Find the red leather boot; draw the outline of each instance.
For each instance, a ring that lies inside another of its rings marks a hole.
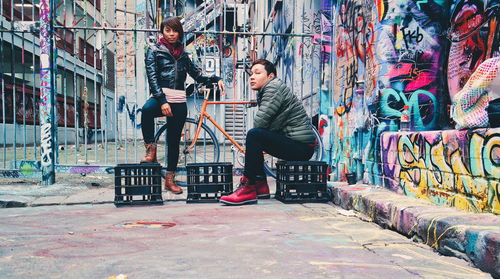
[[[240,181],[239,187],[231,194],[227,196],[220,197],[220,202],[227,205],[239,205],[257,203],[257,195],[256,191],[255,184],[250,184],[247,178],[243,176]]]
[[[270,192],[267,180],[256,180],[256,184],[255,182],[256,188],[256,193],[258,198],[261,199],[269,199],[270,197]]]

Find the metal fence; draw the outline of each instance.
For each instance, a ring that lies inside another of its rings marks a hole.
[[[51,159],[52,169],[45,169],[48,175],[41,179],[50,185],[54,173],[111,173],[115,164],[138,162],[144,153],[140,121],[141,109],[149,94],[144,64],[145,47],[157,40],[159,21],[168,14],[175,14],[182,19],[186,34],[185,44],[193,59],[208,75],[215,74],[222,77],[228,89],[225,96],[212,95],[211,99],[255,99],[255,93],[248,87],[246,69],[253,59],[272,56],[278,67],[280,78],[285,79],[304,102],[310,115],[317,115],[322,59],[319,55],[311,55],[308,69],[299,60],[291,71],[283,54],[273,53],[273,44],[287,43],[295,39],[301,47],[313,34],[302,25],[295,34],[289,30],[255,30],[256,4],[251,1],[200,1],[159,1],[145,0],[139,1],[119,0],[109,1],[87,0],[83,1],[67,0],[52,1],[0,0],[0,87],[1,91],[0,110],[0,159],[1,177],[38,177]],[[251,126],[254,109],[241,106],[221,105],[210,107],[211,112],[230,134],[240,141],[244,141],[244,134]],[[233,153],[221,134],[216,133],[222,148],[220,161],[235,161]],[[188,98],[189,117],[194,117],[201,100],[200,95],[195,93]],[[193,91],[192,80],[188,79],[186,86],[189,92]],[[164,123],[164,119],[158,117],[157,128]],[[319,52],[313,44],[311,53]]]

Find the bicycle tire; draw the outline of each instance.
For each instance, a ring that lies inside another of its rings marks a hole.
[[[316,143],[315,151],[313,155],[309,160],[312,161],[321,161],[323,157],[324,147],[321,137],[318,131],[315,127],[311,125],[316,138]],[[278,159],[269,155],[268,156],[268,157],[265,156],[264,165],[264,169],[267,175],[272,176],[270,177],[276,178],[277,174],[276,175],[276,170],[275,166]]]
[[[191,144],[194,133],[198,124],[193,118],[187,118],[181,134],[181,140],[179,146],[179,160],[177,169],[179,170],[179,166],[184,167],[188,164],[195,163],[218,162],[220,157],[220,147],[217,139],[214,133],[206,124],[202,123],[201,130],[198,138],[197,143],[189,153],[184,152],[187,147]],[[155,133],[155,141],[157,144],[157,152],[158,162],[167,167],[167,157],[168,153],[166,132],[167,128],[167,124],[165,124]]]

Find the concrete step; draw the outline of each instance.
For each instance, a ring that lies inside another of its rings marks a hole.
[[[438,206],[427,201],[395,193],[380,186],[362,184],[348,185],[344,182],[330,182],[329,187],[332,191],[334,203],[345,209],[357,211],[369,221],[377,223],[384,228],[388,228],[420,242],[425,243],[444,255],[462,258],[467,260],[483,271],[491,273],[495,278],[500,278],[500,256],[500,216],[487,213],[472,213],[444,206]]]

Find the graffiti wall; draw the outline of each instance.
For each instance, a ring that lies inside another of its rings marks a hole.
[[[210,34],[200,35],[196,36],[192,43],[186,46],[186,49],[191,55],[192,60],[198,65],[203,68],[204,73],[208,75],[217,75],[223,77],[227,88],[230,90],[234,87],[236,70],[235,63],[234,37],[232,36],[221,36]]]
[[[342,180],[345,173],[356,173],[359,178],[363,173],[366,181],[374,184],[381,183],[381,169],[379,163],[379,142],[380,134],[385,131],[397,131],[404,106],[408,105],[412,130],[431,130],[439,127],[439,120],[445,112],[442,101],[445,91],[443,71],[445,56],[443,55],[446,43],[440,35],[446,27],[445,19],[449,9],[444,2],[382,1],[346,0],[338,3],[338,15],[335,22],[336,30],[334,59],[335,59],[335,75],[333,89],[334,111],[335,115],[333,163],[338,166],[337,178]]]
[[[280,4],[268,7],[270,13],[265,15],[265,20],[270,16],[270,24],[263,27],[265,32],[275,34],[284,34],[279,36],[265,36],[256,38],[260,44],[257,48],[259,52],[258,58],[264,58],[275,63],[277,67],[278,78],[287,83],[297,97],[302,100],[307,112],[310,117],[318,116],[319,110],[319,97],[321,89],[321,78],[324,72],[324,59],[330,59],[325,54],[331,50],[331,37],[332,27],[329,19],[324,20],[323,12],[317,4],[318,1],[284,1]],[[257,9],[266,9],[264,3],[260,3]],[[317,34],[314,36],[296,36],[303,33],[308,34]],[[332,4],[326,6],[332,7]]]
[[[381,138],[382,159],[385,187],[407,195],[428,200],[440,205],[448,205],[475,212],[483,212],[487,211],[500,214],[500,143],[500,128],[494,129],[433,131],[416,133],[400,133],[394,132],[384,133]]]
[[[440,105],[444,105],[442,97],[446,94],[445,79],[444,75],[445,47],[448,43],[447,39],[442,37],[447,24],[446,20],[449,9],[446,1],[428,1],[424,3],[420,1],[391,1],[388,5],[381,2],[376,5],[377,10],[376,41],[376,55],[380,64],[380,71],[377,76],[379,81],[378,89],[380,93],[379,115],[387,124],[391,130],[397,130],[403,106],[408,104],[410,116],[410,124],[414,130],[421,131],[435,129],[439,127],[438,119],[440,114],[445,112]],[[387,8],[387,12],[379,12]]]
[[[473,132],[457,131],[440,131],[454,126],[449,117],[449,109],[455,93],[460,90],[478,65],[487,58],[499,55],[498,46],[499,29],[497,25],[500,4],[497,0],[421,1],[398,0],[394,1],[341,0],[332,5],[332,15],[326,17],[332,25],[332,79],[322,78],[322,86],[327,94],[322,94],[320,109],[320,128],[330,134],[323,137],[329,150],[326,158],[333,170],[333,180],[346,182],[346,174],[355,174],[358,180],[372,184],[383,185],[395,191],[429,199],[439,204],[450,204],[461,208],[479,211],[498,210],[497,186],[493,181],[498,181],[498,173],[486,172],[480,179],[469,167],[480,168],[475,162],[481,159],[469,159],[466,154],[461,167],[449,166],[441,176],[458,184],[455,192],[447,184],[436,178],[425,183],[400,170],[404,168],[397,156],[400,125],[400,120],[406,105],[410,121],[410,130],[423,133],[413,133],[413,144],[407,148],[424,148],[419,152],[436,151],[432,146],[441,144],[448,163],[452,150],[445,146],[451,141],[457,142],[475,152],[478,137],[490,139],[490,132]],[[419,177],[434,174],[432,159],[415,163],[420,169]],[[425,148],[418,137],[426,138],[430,146]],[[327,1],[322,1],[322,11],[328,10]],[[489,166],[494,166],[497,162],[493,159]],[[471,183],[480,188],[468,188]],[[446,194],[441,188],[450,190]]]
[[[449,93],[452,101],[456,93],[461,90],[471,75],[483,61],[491,57],[495,57],[499,55],[498,51],[500,34],[498,23],[498,18],[500,3],[499,1],[475,0],[463,0],[456,3],[453,10],[450,21],[450,27],[448,35],[451,43],[447,68]]]

